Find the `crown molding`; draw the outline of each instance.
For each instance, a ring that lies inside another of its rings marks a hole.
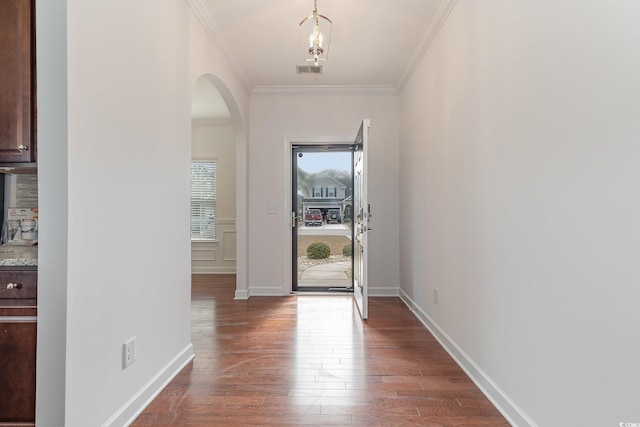
[[[188,5],[190,6],[195,15],[202,25],[205,31],[209,36],[236,77],[243,87],[248,96],[252,92],[252,84],[232,52],[232,50],[220,26],[209,9],[204,0],[187,0]]]
[[[188,4],[225,61],[248,95],[262,95],[277,94],[300,95],[318,94],[329,95],[354,95],[367,96],[396,95],[400,93],[429,49],[457,1],[458,0],[438,0],[433,12],[422,32],[420,39],[412,56],[396,85],[370,86],[337,85],[287,86],[254,86],[247,76],[232,52],[231,48],[220,26],[206,4],[204,0],[187,0]]]
[[[419,41],[413,54],[396,86],[398,91],[401,92],[409,80],[413,75],[417,67],[427,53],[433,42],[456,3],[458,0],[439,0],[430,18],[424,28]]]
[[[397,96],[398,92],[395,86],[388,85],[370,86],[344,85],[314,85],[310,86],[254,86],[251,95],[256,96],[281,95],[297,95],[301,96],[308,95],[321,95],[362,96]]]

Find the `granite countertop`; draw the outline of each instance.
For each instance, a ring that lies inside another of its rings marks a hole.
[[[10,243],[0,246],[0,266],[37,266],[38,264],[37,245],[18,245]]]

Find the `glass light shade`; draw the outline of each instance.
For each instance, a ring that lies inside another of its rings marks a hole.
[[[328,59],[328,55],[331,33],[332,21],[314,10],[311,15],[305,18],[300,22],[300,26],[302,45],[304,52],[305,60],[309,62],[313,61],[317,67],[319,61]]]

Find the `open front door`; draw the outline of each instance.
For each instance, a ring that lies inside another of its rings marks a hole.
[[[362,123],[354,143],[353,168],[354,180],[353,203],[353,276],[354,288],[353,295],[362,319],[367,319],[368,315],[367,260],[367,237],[369,229],[370,213],[370,207],[367,196],[367,141],[370,122],[366,118]]]

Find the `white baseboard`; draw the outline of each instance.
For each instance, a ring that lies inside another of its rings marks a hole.
[[[234,267],[214,267],[212,268],[193,268],[191,273],[194,274],[236,274],[236,268]]]
[[[249,291],[245,289],[246,290],[236,290],[235,293],[234,299],[239,300],[244,300],[249,299],[250,293],[249,295]]]
[[[526,414],[463,350],[407,295],[404,291],[400,290],[400,298],[433,335],[449,354],[501,413],[513,427],[537,427],[537,424],[530,418]]]
[[[113,427],[128,426],[135,421],[138,416],[177,374],[194,358],[193,345],[190,344],[162,369],[146,384],[134,396],[103,425],[103,427]]]
[[[249,291],[251,296],[284,296],[289,294],[283,294],[283,289],[280,285],[280,287],[251,287]]]
[[[374,297],[399,297],[399,287],[368,287],[368,295]]]

